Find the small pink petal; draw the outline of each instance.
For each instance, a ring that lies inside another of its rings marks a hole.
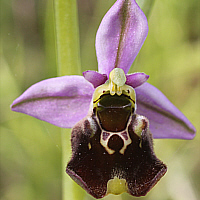
[[[149,77],[149,75],[147,75],[144,73],[134,73],[132,74],[127,74],[126,77],[126,84],[132,86],[134,88],[135,88],[141,85],[147,81]]]
[[[107,75],[98,73],[99,72],[93,71],[88,70],[88,71],[83,72],[83,75],[86,80],[93,84],[94,88],[95,88],[105,83],[108,78],[107,79]]]

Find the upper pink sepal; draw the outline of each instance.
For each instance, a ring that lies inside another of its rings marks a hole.
[[[122,68],[127,75],[129,69],[142,46],[147,35],[148,31],[148,23],[146,17],[135,1],[136,0],[117,0],[104,17],[101,23],[97,32],[96,39],[96,51],[98,63],[98,70],[101,74],[105,74],[109,77],[109,74],[115,67]]]

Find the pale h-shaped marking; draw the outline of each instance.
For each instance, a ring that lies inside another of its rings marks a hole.
[[[132,141],[127,131],[117,132],[106,132],[102,130],[102,131],[100,139],[100,143],[106,150],[109,154],[112,154],[116,152],[114,150],[109,148],[108,145],[109,140],[113,135],[117,135],[123,140],[123,144],[124,144],[122,148],[121,148],[119,152],[122,154],[124,154],[126,149],[128,145],[132,143]],[[105,135],[106,134],[108,135]]]

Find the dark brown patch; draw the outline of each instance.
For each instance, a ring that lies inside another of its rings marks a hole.
[[[132,143],[128,145],[126,150],[123,155],[117,151],[111,155],[104,149],[100,143],[101,128],[97,125],[97,130],[92,138],[82,130],[78,127],[74,126],[72,133],[72,144],[73,154],[71,159],[67,166],[66,172],[81,186],[90,194],[96,198],[101,198],[105,196],[107,191],[107,182],[115,176],[119,176],[121,178],[126,180],[128,188],[129,193],[134,196],[144,196],[158,181],[165,173],[167,169],[166,165],[161,162],[155,155],[153,151],[152,138],[150,133],[148,129],[148,121],[145,120],[146,125],[143,131],[142,136],[142,147],[139,146],[141,138],[134,133],[134,123],[137,117],[133,115],[131,124],[128,128],[130,136]],[[115,144],[118,139],[112,138]],[[92,144],[91,145],[91,149],[88,148],[88,143]],[[111,144],[112,148],[118,148],[112,145]]]
[[[116,134],[112,135],[109,139],[108,143],[108,147],[116,152],[118,152],[123,148],[124,144],[123,139],[122,141],[121,137]]]
[[[99,119],[101,127],[105,130],[108,131],[114,132],[118,132],[126,129],[127,124],[132,110],[132,105],[129,98],[126,96],[122,94],[121,96],[116,95],[110,96],[112,95],[103,95],[99,102],[98,101],[97,111],[97,115]]]

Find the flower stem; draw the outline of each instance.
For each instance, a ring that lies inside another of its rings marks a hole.
[[[56,41],[57,59],[57,70],[58,76],[70,75],[77,74],[81,73],[80,59],[79,50],[80,52],[79,43],[78,18],[77,15],[77,7],[76,0],[54,0],[55,24]],[[80,199],[80,200],[84,198],[83,190],[67,175],[65,171],[68,160],[69,161],[71,154],[71,146],[70,141],[71,129],[61,129],[62,151],[62,200],[75,200]]]
[[[56,27],[55,26],[56,34],[56,41],[57,55],[58,71],[58,75],[60,76],[76,74],[80,74],[81,72],[80,61],[80,57],[79,50],[80,52],[79,41],[79,35],[77,11],[77,7],[76,0],[54,0],[55,17],[55,21]]]

